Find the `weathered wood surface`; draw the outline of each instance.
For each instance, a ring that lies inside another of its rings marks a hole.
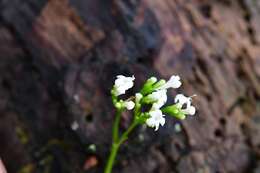
[[[260,83],[260,1],[254,0],[112,0],[0,0],[0,140],[0,154],[9,172],[31,173],[40,172],[90,172],[97,173],[102,171],[109,149],[113,111],[109,95],[109,91],[117,74],[136,74],[136,90],[143,80],[152,75],[167,78],[173,74],[180,74],[184,83],[181,91],[189,95],[196,93],[195,104],[198,108],[197,116],[189,118],[182,123],[183,129],[179,134],[174,131],[175,120],[169,119],[166,126],[155,133],[150,129],[137,129],[142,136],[132,135],[132,140],[122,149],[114,172],[127,173],[187,173],[201,172],[218,173],[233,172],[258,173],[260,169],[260,113],[259,109]],[[79,122],[79,129],[75,131],[71,130],[71,124],[75,121]],[[89,144],[95,144],[98,150],[93,153],[87,149]],[[129,121],[129,116],[125,114],[121,128],[125,127]]]

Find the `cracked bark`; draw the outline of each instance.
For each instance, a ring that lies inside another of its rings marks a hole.
[[[260,120],[259,106],[260,86],[259,82],[260,72],[260,21],[260,3],[254,0],[223,0],[219,1],[175,0],[104,1],[76,0],[40,0],[36,1],[0,0],[0,82],[0,133],[1,141],[0,154],[9,172],[85,172],[101,172],[109,149],[112,121],[114,114],[109,96],[109,91],[117,74],[135,74],[138,88],[143,80],[152,75],[167,78],[172,74],[181,74],[184,83],[182,91],[188,95],[196,93],[195,105],[199,108],[197,115],[182,122],[183,131],[175,134],[174,127],[175,120],[169,119],[166,126],[156,133],[151,129],[137,129],[136,134],[143,134],[142,139],[132,134],[132,139],[122,148],[114,172],[148,172],[158,172],[162,173],[177,172],[193,173],[198,172],[258,172],[260,168]],[[125,114],[120,128],[126,128],[130,117]],[[94,144],[98,147],[95,154],[87,149],[90,144]],[[79,129],[75,131],[71,130],[71,123],[78,121]],[[92,167],[85,166],[92,162]]]

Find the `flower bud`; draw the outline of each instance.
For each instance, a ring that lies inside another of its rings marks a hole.
[[[186,115],[182,112],[180,108],[177,108],[179,107],[175,104],[176,105],[173,105],[162,108],[162,112],[169,115],[181,120],[185,119],[186,117]]]
[[[142,95],[146,95],[147,94],[153,90],[153,85],[157,82],[157,78],[156,77],[152,77],[148,79],[143,86],[142,90],[141,88],[141,93]]]
[[[166,82],[164,79],[159,80],[157,83],[156,82],[153,86],[153,90],[157,89],[164,85]]]

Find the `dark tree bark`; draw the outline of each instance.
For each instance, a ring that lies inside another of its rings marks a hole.
[[[259,110],[260,82],[260,3],[256,0],[116,0],[0,0],[0,153],[9,173],[66,172],[102,172],[109,149],[111,138],[111,128],[114,114],[109,91],[117,74],[136,75],[136,83],[133,93],[140,87],[145,79],[153,75],[159,77],[167,78],[174,74],[180,74],[184,83],[182,89],[171,93],[172,97],[178,92],[183,92],[188,95],[197,94],[194,105],[198,108],[197,115],[182,121],[182,132],[176,133],[173,125],[178,120],[168,119],[167,124],[156,133],[151,129],[138,128],[121,150],[114,171],[120,173],[164,173],[225,172],[244,173],[260,171],[260,115]],[[121,126],[122,130],[126,127],[131,117],[125,114]],[[87,149],[90,144],[96,144],[96,153]],[[78,130],[72,130],[71,125],[74,121],[79,124]]]

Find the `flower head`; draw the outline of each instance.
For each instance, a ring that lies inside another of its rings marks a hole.
[[[134,83],[133,82],[135,78],[134,76],[130,77],[126,77],[122,75],[118,75],[116,81],[115,79],[114,90],[114,94],[117,96],[124,94],[125,94],[125,91],[133,87]]]
[[[196,111],[195,107],[191,105],[192,98],[191,97],[187,97],[182,94],[178,94],[177,96],[176,94],[175,101],[175,102],[178,108],[182,110],[181,111],[185,114],[192,115],[194,115]],[[184,104],[186,108],[182,108],[184,107]]]
[[[165,124],[165,120],[164,116],[166,116],[162,114],[161,110],[157,109],[158,110],[153,110],[149,112],[150,118],[149,117],[146,121],[146,124],[150,127],[155,128],[155,132],[156,131],[158,130],[160,125],[163,126]]]
[[[178,88],[180,87],[182,83],[181,84],[180,77],[178,75],[174,76],[176,75],[172,75],[170,79],[163,85],[156,89],[158,90],[172,88]]]

